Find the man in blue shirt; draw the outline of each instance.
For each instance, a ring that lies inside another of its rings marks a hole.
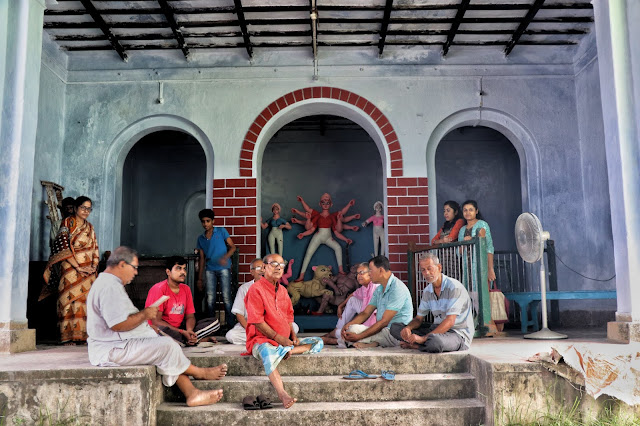
[[[466,289],[459,281],[442,274],[442,267],[437,256],[429,253],[421,257],[419,263],[420,271],[429,284],[423,292],[417,315],[408,325],[398,323],[391,325],[391,333],[396,339],[404,341],[400,345],[404,348],[418,349],[425,352],[436,353],[464,350],[469,348],[473,337],[474,329],[474,323],[472,311],[472,302]],[[424,318],[430,311],[434,317],[434,324],[424,323]]]
[[[213,209],[203,209],[198,214],[205,232],[197,238],[197,246],[199,253],[199,275],[196,286],[201,290],[205,288],[202,282],[206,282],[206,300],[209,317],[215,317],[215,304],[217,292],[217,283],[220,282],[224,305],[227,330],[235,326],[235,317],[231,310],[233,301],[232,297],[230,273],[231,263],[230,259],[236,248],[227,230],[223,227],[214,227],[215,215]]]
[[[391,273],[389,261],[387,257],[380,255],[369,260],[369,271],[372,282],[381,284],[375,291],[367,307],[342,328],[342,336],[346,343],[357,348],[362,348],[378,346],[385,347],[394,347],[400,344],[401,340],[391,335],[389,326],[397,323],[404,324],[409,321],[413,313],[411,294],[406,285]],[[376,310],[376,322],[370,328],[362,325],[372,314]]]

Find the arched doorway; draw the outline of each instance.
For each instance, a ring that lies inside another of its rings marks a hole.
[[[360,213],[362,217],[348,224],[360,227],[361,222],[373,214],[373,204],[378,200],[384,200],[384,174],[380,152],[372,138],[361,126],[346,118],[330,115],[319,114],[302,117],[292,121],[277,130],[264,149],[261,167],[261,194],[259,213],[266,222],[271,216],[271,205],[276,202],[282,206],[282,216],[290,221],[292,207],[303,210],[296,198],[300,194],[311,208],[319,210],[318,202],[321,195],[326,192],[331,193],[334,205],[331,211],[336,211],[346,205],[352,198],[357,202],[349,211],[349,215]],[[369,260],[373,251],[372,229],[369,227],[358,231],[346,230],[342,233],[354,242],[349,249],[349,264]],[[294,277],[299,273],[303,258],[311,236],[298,241],[297,234],[304,231],[304,226],[292,224],[293,229],[284,233],[284,259],[295,258],[298,263],[293,266]],[[328,247],[322,244],[313,256],[310,265],[325,264],[337,268],[334,252]],[[262,233],[262,254],[267,254],[266,239],[268,230]],[[338,241],[346,252],[346,243]],[[343,258],[343,264],[347,264],[347,258]]]
[[[444,220],[441,211],[442,203],[451,199],[461,203],[469,198],[476,200],[485,219],[490,224],[495,250],[515,250],[514,227],[516,219],[523,210],[522,204],[520,158],[515,148],[509,140],[499,132],[490,128],[465,126],[453,130],[443,137],[438,146],[435,155],[435,171],[437,182],[438,217],[437,221],[439,230]]]
[[[193,199],[194,195],[205,191],[207,170],[205,154],[201,146],[195,138],[183,132],[172,130],[163,130],[148,134],[140,139],[129,151],[123,166],[120,243],[134,247],[144,256],[159,256],[190,253],[195,246],[197,234],[193,236],[192,247],[187,247],[184,231],[191,228],[184,228],[189,219],[198,224],[197,213],[192,219],[184,216],[196,208],[188,201]],[[200,208],[206,207],[203,195]]]

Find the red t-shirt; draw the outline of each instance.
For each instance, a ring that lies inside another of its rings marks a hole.
[[[172,326],[178,328],[182,323],[186,314],[195,314],[192,294],[189,286],[182,284],[179,285],[179,291],[176,295],[169,287],[167,280],[157,283],[149,290],[145,305],[146,308],[152,304],[164,294],[170,298],[158,307],[159,311],[162,312],[162,319]]]
[[[277,347],[278,343],[268,338],[257,329],[256,324],[265,322],[279,334],[288,338],[290,337],[290,325],[294,320],[293,307],[289,296],[286,287],[279,284],[276,293],[276,287],[265,278],[263,276],[259,281],[255,282],[250,288],[244,300],[247,313],[247,324],[246,333],[247,341],[246,348],[250,354],[254,345],[268,342]]]
[[[326,217],[322,216],[319,211],[313,210],[311,221],[315,227],[320,228],[332,228],[335,226],[337,219],[337,213],[333,213]]]

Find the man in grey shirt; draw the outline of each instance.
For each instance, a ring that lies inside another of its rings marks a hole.
[[[123,246],[115,249],[108,260],[106,270],[100,274],[92,286],[87,299],[87,315],[88,351],[91,364],[99,366],[155,365],[165,386],[177,385],[184,394],[189,406],[209,405],[217,402],[222,398],[223,390],[199,390],[194,387],[188,376],[205,380],[218,380],[226,375],[227,368],[225,364],[211,368],[201,368],[192,365],[179,346],[171,337],[158,335],[148,322],[157,316],[158,308],[150,306],[140,311],[133,305],[124,288],[138,273],[138,254],[132,249]]]

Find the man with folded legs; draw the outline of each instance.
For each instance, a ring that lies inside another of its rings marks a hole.
[[[395,338],[403,341],[401,345],[404,348],[418,349],[425,352],[436,353],[465,350],[469,349],[474,333],[474,322],[472,312],[472,302],[466,289],[459,281],[442,274],[442,267],[437,256],[431,253],[422,256],[419,261],[419,269],[429,285],[424,289],[416,317],[406,325],[399,323],[391,325],[391,333]],[[425,323],[424,319],[429,311],[433,314],[434,320],[433,324]]]
[[[391,272],[388,258],[380,254],[369,261],[369,273],[372,282],[380,284],[375,290],[366,308],[342,328],[342,337],[348,346],[353,346],[357,348],[363,348],[379,346],[384,347],[394,347],[399,345],[401,341],[391,335],[389,326],[396,323],[407,323],[412,316],[413,311],[411,295],[406,285]],[[376,310],[376,322],[368,327],[362,324],[375,312]]]
[[[138,255],[133,249],[123,246],[115,249],[107,261],[106,270],[100,274],[91,287],[87,300],[87,312],[88,354],[91,365],[110,367],[114,366],[155,365],[165,386],[177,385],[184,394],[188,406],[210,405],[222,399],[223,390],[200,390],[194,387],[189,377],[205,380],[218,380],[226,376],[227,368],[225,364],[211,368],[204,368],[193,366],[178,344],[169,336],[160,336],[148,325],[148,320],[156,318],[158,313],[157,307],[150,306],[139,312],[129,298],[124,288],[138,274]]]
[[[290,408],[298,399],[293,398],[285,391],[281,377],[277,369],[279,363],[294,354],[315,353],[319,352],[323,346],[322,338],[316,337],[311,337],[299,340],[293,326],[293,308],[291,300],[285,287],[278,283],[285,269],[286,264],[281,256],[277,254],[270,254],[264,258],[264,275],[250,287],[245,298],[245,304],[247,312],[246,345],[247,353],[262,361],[266,373],[285,409]]]
[[[144,307],[148,307],[163,296],[168,296],[167,300],[159,305],[157,317],[151,320],[150,324],[156,327],[165,334],[173,338],[181,345],[194,345],[201,341],[209,341],[216,342],[215,338],[211,337],[220,327],[219,321],[215,318],[207,318],[196,322],[194,305],[191,290],[185,283],[187,271],[187,260],[177,255],[168,258],[165,264],[166,268],[167,279],[156,284],[150,288]]]

